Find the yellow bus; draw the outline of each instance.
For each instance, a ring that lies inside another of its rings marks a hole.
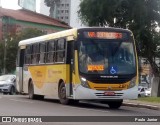
[[[17,90],[21,93],[27,93],[31,99],[40,98],[44,98],[44,96],[50,96],[56,99],[59,99],[61,104],[67,104],[80,101],[81,100],[98,101],[102,103],[108,104],[110,108],[118,108],[122,105],[123,99],[136,99],[138,94],[138,60],[137,56],[135,43],[132,32],[128,30],[124,29],[114,28],[76,28],[67,30],[42,36],[20,41],[19,44],[16,72],[17,76]]]

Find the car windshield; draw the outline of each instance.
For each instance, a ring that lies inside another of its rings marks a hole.
[[[79,42],[78,51],[79,51],[78,56],[79,54],[79,70],[81,73],[94,74],[102,74],[110,75],[118,74],[116,75],[130,74],[134,74],[136,71],[135,56],[134,54],[133,43],[128,41],[116,40],[105,40],[91,39],[89,40],[84,40]]]
[[[4,76],[0,76],[0,81],[8,81],[13,79],[13,76],[9,75],[2,75]]]

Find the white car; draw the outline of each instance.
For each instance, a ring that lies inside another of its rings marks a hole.
[[[4,94],[8,94],[9,92],[10,95],[14,95],[16,92],[16,86],[15,88],[16,80],[16,76],[14,75],[3,75],[1,76],[0,77],[0,92],[2,92]]]
[[[139,86],[138,87],[138,97],[145,97],[145,92],[148,88],[147,87]]]
[[[151,96],[151,88],[147,88],[149,89],[145,90],[145,96]]]

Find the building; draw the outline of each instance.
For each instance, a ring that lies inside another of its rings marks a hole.
[[[28,10],[36,12],[36,0],[18,0],[18,5],[23,8]]]
[[[67,23],[72,27],[77,27],[77,28],[81,27],[85,27],[84,23],[83,25],[82,23],[78,16],[78,12],[77,12],[79,9],[80,0],[60,0],[60,2],[55,5],[53,12],[50,12],[50,8],[45,5],[44,0],[41,0],[40,9],[39,13],[49,16],[50,16],[59,20],[63,21]]]
[[[68,24],[70,24],[70,10],[71,0],[60,0],[60,2],[56,3],[53,11],[50,11],[50,8],[45,5],[44,0],[41,0],[40,7],[40,13],[44,14],[45,15],[50,16],[50,17],[58,19],[67,23]]]
[[[56,7],[55,5],[55,11],[53,12],[53,16],[51,17],[58,19],[67,23],[68,24],[70,24],[70,8],[71,2],[70,4],[71,0],[60,0],[60,3],[57,3]]]
[[[22,10],[15,10],[0,8],[0,39],[2,39],[6,33],[9,34],[9,33],[14,34],[25,28],[36,28],[41,30],[45,32],[46,32],[46,34],[55,32],[68,29],[71,27],[65,23],[61,21],[47,16],[30,11],[21,9]]]

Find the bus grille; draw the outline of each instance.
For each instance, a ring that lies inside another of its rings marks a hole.
[[[113,95],[106,95],[103,93],[95,93],[95,95],[99,98],[119,98],[124,95],[122,94],[124,93],[116,93]]]
[[[94,87],[94,89],[101,91],[109,91],[108,88],[109,87]],[[124,90],[124,88],[114,87],[112,87],[111,91],[119,91]]]

